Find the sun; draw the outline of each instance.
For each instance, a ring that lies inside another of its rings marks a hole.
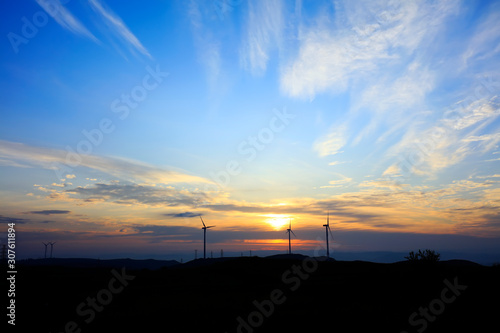
[[[266,219],[266,222],[274,228],[272,229],[278,230],[282,229],[284,226],[288,225],[289,221],[289,217],[284,215],[278,215],[273,214],[271,215],[267,215],[268,217],[268,219]]]

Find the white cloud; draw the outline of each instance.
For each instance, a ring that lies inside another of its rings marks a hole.
[[[356,145],[376,134],[371,143],[383,143],[402,135],[428,115],[427,96],[432,93],[438,83],[439,74],[434,66],[426,65],[432,56],[424,53],[430,49],[426,47],[442,31],[449,16],[456,13],[460,4],[452,2],[429,3],[424,1],[418,2],[394,2],[390,4],[377,1],[340,1],[335,3],[335,17],[329,17],[324,14],[319,15],[316,25],[302,28],[298,43],[298,51],[282,69],[280,81],[282,92],[292,97],[314,99],[318,94],[327,93],[342,94],[349,97],[350,106],[343,118],[344,130],[352,135],[350,145]],[[331,133],[316,140],[314,148],[321,156],[337,154],[347,143],[348,136],[337,133]]]
[[[368,87],[362,92],[358,102],[353,102],[352,111],[355,113],[361,109],[369,111],[370,122],[360,131],[353,141],[354,145],[358,143],[364,138],[376,131],[381,125],[385,125],[384,132],[378,134],[378,142],[382,141],[414,122],[419,117],[425,114],[425,105],[426,95],[434,89],[435,74],[417,62],[411,62],[401,76],[389,75]]]
[[[88,38],[95,42],[98,42],[97,38],[76,18],[72,15],[70,11],[57,0],[53,1],[43,0],[35,0],[57,23],[62,27],[74,33]]]
[[[483,98],[475,98],[471,101],[466,100],[462,100],[458,102],[449,110],[445,113],[443,123],[449,127],[458,130],[462,130],[488,119],[492,120],[500,114],[500,110],[498,108],[498,100],[497,96],[493,96],[491,99]]]
[[[348,162],[345,161],[335,161],[328,163],[329,166],[333,166],[343,164]]]
[[[404,160],[404,170],[417,174],[430,176],[443,169],[457,164],[473,154],[483,154],[496,148],[500,138],[499,132],[487,133],[488,126],[500,115],[500,102],[495,95],[490,99],[482,99],[474,101],[461,108],[455,108],[444,113],[443,118],[434,124],[427,123],[421,126],[415,126],[409,129],[400,141],[388,151],[388,156],[398,156]],[[394,173],[395,167],[391,165],[391,170],[386,170],[387,174]],[[398,167],[402,165],[397,162]]]
[[[207,8],[199,7],[205,3],[192,0],[189,5],[188,13],[191,24],[199,61],[205,68],[207,75],[207,79],[209,84],[212,89],[218,86],[218,82],[221,75],[221,68],[222,64],[221,53],[221,43],[214,37],[214,33],[209,29],[212,29],[204,24],[204,16],[203,14]],[[210,10],[214,10],[211,6]]]
[[[93,155],[81,155],[74,153],[70,154],[66,151],[55,149],[51,149],[31,146],[23,144],[0,140],[0,159],[8,160],[26,167],[40,167],[53,170],[65,168],[72,168],[84,167],[94,169],[109,175],[127,180],[136,182],[159,183],[167,184],[174,183],[212,183],[210,180],[189,174],[182,170],[173,168],[165,169],[134,160],[117,157],[108,157]]]
[[[0,158],[0,166],[9,166],[13,167],[28,168],[29,166],[16,162],[11,160]]]
[[[97,13],[112,33],[114,34],[126,44],[150,58],[152,58],[149,52],[142,44],[138,38],[130,31],[121,18],[108,8],[104,3],[99,0],[89,0],[90,7]],[[101,42],[58,0],[35,0],[59,25],[75,34],[86,37],[97,43]]]
[[[75,188],[65,190],[62,195],[70,193],[71,197],[65,196],[66,201],[74,197],[92,202],[110,202],[127,205],[138,204],[143,204],[153,206],[195,206],[208,202],[212,197],[212,193],[208,192],[181,190],[176,189],[170,186],[164,187],[165,186],[158,187],[154,186],[133,184],[125,185],[99,183],[83,187],[79,186]],[[58,196],[59,201],[64,197]]]
[[[313,148],[319,155],[321,157],[338,154],[346,142],[346,128],[343,126],[337,126],[339,127],[332,128],[329,133],[319,139],[314,143]]]
[[[360,187],[365,188],[376,188],[381,189],[379,188],[395,190],[400,190],[403,188],[408,187],[408,184],[400,184],[399,182],[392,180],[382,179],[377,180],[365,181],[364,181],[359,184]]]
[[[343,185],[351,182],[352,180],[353,179],[345,176],[340,175],[342,176],[342,179],[329,181],[329,184],[332,185]]]
[[[89,2],[93,10],[101,16],[104,20],[107,26],[126,43],[134,48],[138,51],[150,58],[152,57],[146,48],[145,48],[139,40],[128,28],[120,17],[107,8],[98,0],[90,0]]]
[[[500,178],[500,174],[494,174],[490,175],[480,176],[475,176],[475,178],[480,179],[496,178]]]
[[[399,168],[397,164],[393,164],[387,168],[383,173],[382,176],[385,177],[391,177],[400,176],[400,172]]]
[[[281,88],[287,94],[294,97],[311,98],[320,93],[329,92],[342,92],[354,83],[362,83],[373,77],[377,79],[389,71],[400,71],[401,62],[410,56],[424,43],[429,43],[440,28],[446,17],[456,12],[457,2],[440,2],[435,4],[407,1],[389,5],[385,2],[369,1],[336,1],[335,17],[326,19],[324,15],[317,19],[319,25],[304,29],[300,37],[298,54],[283,70],[281,78]],[[413,81],[409,87],[403,82],[403,89],[413,87]]]
[[[360,102],[356,104],[355,108],[368,107],[372,110],[378,112],[385,112],[390,111],[392,116],[403,112],[424,100],[427,93],[431,91],[434,87],[434,75],[427,68],[423,68],[418,62],[414,62],[408,65],[406,72],[402,76],[385,80],[388,82],[381,82],[381,84],[371,86],[365,90],[362,94]]]
[[[248,11],[247,24],[242,46],[240,50],[240,62],[245,69],[249,70],[254,74],[263,74],[266,70],[270,52],[277,47],[281,48],[283,31],[285,26],[284,11],[284,5],[282,0],[260,0],[248,3]]]
[[[498,143],[500,142],[500,132],[496,132],[498,133],[479,135],[481,136],[471,136],[467,137],[462,141],[467,142],[478,142],[478,150],[479,150],[483,153],[490,151],[495,148],[498,147]]]
[[[487,12],[486,17],[480,19],[480,23],[475,30],[473,35],[467,43],[468,46],[462,55],[462,59],[463,63],[462,70],[474,64],[479,61],[488,59],[500,53],[500,31],[498,28],[498,23],[500,20],[500,9],[497,3],[493,3]],[[493,49],[492,45],[498,45]]]

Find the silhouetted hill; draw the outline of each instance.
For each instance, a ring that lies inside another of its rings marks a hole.
[[[280,254],[264,257],[269,259],[292,260],[302,260],[306,258],[307,256],[300,254],[295,254],[291,253],[293,254]]]
[[[493,300],[500,298],[500,267],[487,267],[466,261],[454,260],[425,265],[404,262],[385,264],[361,261],[323,261],[299,255],[267,258],[255,257],[240,257],[199,260],[154,270],[135,270],[127,267],[30,265],[19,266],[16,284],[16,296],[18,319],[17,328],[21,331],[52,332],[64,332],[66,327],[84,332],[144,332],[157,330],[191,332],[229,332],[249,333],[272,332],[314,332],[323,331],[348,332],[380,331],[389,332],[416,332],[425,328],[425,332],[481,332],[495,326],[499,307]]]
[[[56,266],[82,268],[94,268],[98,267],[105,268],[118,268],[125,267],[132,270],[143,269],[150,269],[155,270],[164,267],[168,267],[180,264],[178,261],[172,260],[158,260],[152,259],[138,260],[126,258],[120,259],[110,259],[104,260],[88,258],[46,258],[44,259],[28,259],[19,261],[18,264],[22,266]]]
[[[212,265],[218,263],[220,263],[237,259],[239,257],[225,257],[223,258],[216,258],[198,259],[192,260],[182,264],[183,269],[184,268],[195,267],[202,267]]]
[[[483,266],[479,264],[468,260],[453,259],[451,260],[442,261],[442,263],[444,263],[448,265],[463,266],[476,266],[474,267]]]

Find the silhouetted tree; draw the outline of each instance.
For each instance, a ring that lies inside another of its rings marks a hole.
[[[436,252],[433,250],[427,249],[423,251],[419,249],[417,254],[413,251],[409,252],[409,255],[404,257],[411,262],[430,262],[428,263],[436,262],[440,260],[440,254]]]
[[[414,251],[410,251],[408,256],[403,257],[409,261],[413,262],[419,260],[418,254],[415,254]]]

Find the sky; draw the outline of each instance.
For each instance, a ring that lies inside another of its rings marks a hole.
[[[237,253],[245,251],[283,253],[289,248],[286,230],[291,223],[296,238],[292,237],[293,252],[325,255],[325,223],[329,213],[331,253],[355,251],[412,251],[420,248],[500,256],[500,28],[500,1],[270,1],[218,0],[200,1],[24,0],[2,4],[0,56],[0,221],[3,244],[7,241],[7,223],[15,223],[18,258],[44,257],[44,242],[55,241],[54,256],[111,258],[120,256],[188,259],[203,250],[203,233],[200,217],[215,228],[207,229],[207,251]]]

